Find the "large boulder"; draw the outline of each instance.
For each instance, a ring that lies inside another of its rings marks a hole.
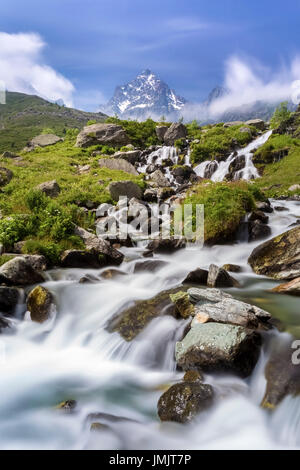
[[[298,226],[260,245],[253,251],[248,260],[248,261],[252,268],[257,274],[269,276],[276,279],[291,280],[300,276],[300,226]]]
[[[261,119],[252,119],[245,122],[246,127],[247,126],[250,126],[254,127],[259,130],[265,130],[265,122]]]
[[[87,126],[78,134],[76,143],[76,147],[86,147],[100,144],[104,145],[119,146],[123,146],[129,144],[130,140],[125,131],[121,126],[113,124],[98,123],[93,125]]]
[[[75,235],[80,237],[84,243],[86,248],[90,253],[98,255],[98,259],[101,260],[101,266],[109,264],[119,265],[123,262],[124,256],[121,252],[112,247],[108,241],[102,239],[82,228],[77,226],[74,230]]]
[[[30,258],[20,257],[16,257],[4,264],[0,269],[0,282],[10,286],[11,285],[24,286],[42,282],[44,282],[44,279],[41,273],[33,267],[30,261]]]
[[[286,337],[285,341],[278,337],[272,344],[270,357],[265,368],[265,375],[267,382],[265,394],[262,403],[263,408],[273,409],[288,395],[296,396],[300,394],[300,367],[298,363],[293,363],[292,356],[295,351],[292,348],[291,339]],[[298,353],[297,362],[298,362],[299,355]]]
[[[161,170],[158,169],[156,170],[150,174],[150,177],[151,181],[155,183],[155,185],[162,188],[170,186],[170,182],[168,180],[164,175]]]
[[[54,314],[56,309],[53,296],[50,291],[45,288],[41,286],[38,286],[32,290],[29,295],[27,299],[27,308],[30,313],[31,319],[35,322],[42,323],[49,319]]]
[[[127,173],[131,174],[138,177],[138,173],[133,165],[127,161],[123,159],[117,158],[104,158],[99,160],[99,166],[102,168],[107,168],[112,170],[123,171]]]
[[[10,287],[0,286],[0,312],[10,315],[14,313],[17,305],[18,304],[20,299],[21,299],[22,291],[16,288],[12,287]]]
[[[112,156],[112,158],[121,159],[125,160],[132,164],[132,165],[136,164],[139,160],[141,156],[142,152],[139,150],[133,150],[124,152],[123,151],[117,152]]]
[[[259,356],[261,343],[261,337],[257,332],[239,326],[217,323],[208,323],[200,324],[198,323],[192,327],[182,341],[176,344],[176,360],[179,366],[185,370],[192,369],[198,369],[211,372],[218,371],[229,371],[234,372],[243,377],[249,376],[256,365]]]
[[[37,189],[44,193],[47,196],[51,198],[54,198],[58,196],[60,192],[60,187],[55,179],[54,181],[44,182],[37,186]]]
[[[104,258],[96,252],[87,250],[67,250],[61,254],[61,266],[65,268],[72,268],[93,269],[98,269],[102,267],[109,265]]]
[[[181,123],[173,123],[164,134],[164,143],[171,146],[174,145],[175,141],[179,139],[184,138],[184,140],[187,136],[187,130],[185,126]]]
[[[156,134],[158,139],[162,142],[164,141],[164,139],[165,135],[168,130],[168,126],[157,126],[155,130],[156,130]]]
[[[172,386],[160,397],[158,404],[158,414],[161,421],[171,421],[181,423],[185,423],[191,421],[197,414],[206,409],[213,403],[213,390],[210,385],[197,382],[182,382],[184,383],[179,383]]]
[[[131,181],[117,181],[119,182],[114,182],[110,183],[108,189],[112,198],[114,201],[118,201],[121,196],[127,196],[128,199],[134,198],[141,199],[143,194],[142,190],[139,185]]]
[[[195,270],[190,272],[184,280],[183,283],[190,284],[201,284],[206,285],[207,283],[208,275],[208,271],[200,268],[198,268]]]
[[[40,135],[35,137],[28,143],[27,147],[25,147],[24,151],[30,151],[36,149],[34,148],[42,147],[40,148],[57,144],[58,142],[62,142],[64,139],[53,134],[42,134]]]
[[[148,250],[155,253],[164,253],[169,254],[181,249],[185,248],[187,242],[183,239],[178,239],[173,237],[169,237],[171,238],[165,239],[161,238],[150,241],[148,245],[147,246],[147,250]]]
[[[13,178],[13,174],[12,171],[6,168],[2,167],[0,167],[0,187],[7,185],[11,180]]]

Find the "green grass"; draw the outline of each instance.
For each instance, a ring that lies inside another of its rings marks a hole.
[[[232,240],[236,231],[239,227],[242,218],[255,207],[255,198],[263,198],[258,190],[245,182],[227,183],[219,183],[207,182],[198,185],[191,190],[183,204],[204,204],[205,224],[204,233],[205,231],[205,241],[208,243]]]
[[[146,121],[142,122],[131,120],[121,120],[112,116],[111,118],[106,119],[105,123],[111,123],[121,125],[125,130],[130,139],[131,143],[135,146],[140,148],[144,148],[148,147],[152,145],[158,145],[159,141],[156,134],[156,126],[160,124],[156,122],[151,119],[147,119]]]
[[[245,126],[244,125],[240,125],[224,128],[223,125],[218,125],[211,127],[207,127],[197,132],[193,131],[193,137],[201,141],[198,143],[192,143],[191,148],[191,160],[193,164],[204,162],[202,161],[218,159],[223,157],[230,153],[236,146],[241,147],[246,146],[253,138],[248,132],[240,132],[240,128]],[[255,128],[251,127],[252,134],[255,136],[257,132]]]
[[[256,164],[263,164],[272,163],[279,159],[284,153],[282,152],[287,152],[293,147],[300,147],[300,140],[294,138],[288,135],[283,135],[275,134],[270,137],[266,143],[257,150],[253,156],[253,162]]]
[[[0,255],[0,266],[4,265],[6,263],[12,259],[14,258],[14,256],[6,255]]]

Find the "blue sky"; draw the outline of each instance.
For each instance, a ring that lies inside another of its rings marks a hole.
[[[5,0],[0,1],[0,32],[9,34],[2,37],[2,44],[19,33],[33,33],[44,42],[29,56],[33,63],[44,67],[45,81],[41,86],[43,90],[47,84],[46,68],[49,67],[73,84],[74,90],[67,90],[75,106],[87,109],[93,109],[110,98],[116,85],[126,83],[142,70],[148,68],[155,72],[182,96],[194,102],[202,101],[216,84],[222,84],[224,80],[224,65],[229,58],[234,56],[256,70],[262,81],[290,67],[290,62],[300,53],[299,32],[300,2],[295,0],[253,0],[249,2],[238,0],[189,0],[185,2],[180,0],[84,0]],[[0,63],[1,67],[15,68],[16,63],[23,65],[20,58],[11,64],[7,53],[2,62],[0,49]],[[13,77],[7,72],[4,78],[16,88],[23,83],[20,77]],[[55,93],[64,88],[61,82]],[[19,42],[25,40],[23,35]]]

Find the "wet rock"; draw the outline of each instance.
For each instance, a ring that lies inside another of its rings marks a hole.
[[[185,139],[187,136],[187,130],[185,126],[181,123],[173,123],[168,129],[164,135],[164,141],[166,145],[174,145],[175,141],[179,139]]]
[[[199,413],[207,409],[213,403],[213,388],[209,385],[196,382],[185,382],[176,384],[169,388],[160,398],[158,404],[158,414],[161,421],[172,421],[180,423],[185,423],[190,421]]]
[[[157,194],[157,190],[148,188],[150,189],[148,189],[145,190],[144,195],[143,197],[144,201],[149,202],[157,202],[158,195]]]
[[[263,202],[257,202],[256,205],[257,209],[260,211],[267,213],[272,213],[273,211],[273,209],[268,199],[267,201]]]
[[[168,126],[157,126],[155,130],[156,132],[156,134],[159,140],[163,142],[164,140],[165,135],[168,130]]]
[[[153,298],[148,300],[136,301],[135,304],[119,314],[108,323],[107,328],[108,332],[118,332],[127,342],[131,341],[149,324],[152,319],[162,315],[170,315],[177,318],[178,314],[177,308],[170,300],[170,294],[178,292],[179,288],[174,290],[164,291]]]
[[[42,282],[44,282],[44,279],[40,272],[32,267],[30,259],[23,257],[16,257],[4,264],[0,269],[0,283],[3,283],[9,286],[13,285],[20,286],[24,286]]]
[[[90,274],[86,274],[86,275],[81,278],[80,277],[79,283],[82,284],[92,284],[99,283],[100,281],[100,279],[96,276]]]
[[[106,270],[102,272],[101,277],[106,280],[113,279],[119,276],[123,276],[127,275],[127,273],[118,269],[106,269]]]
[[[294,228],[270,240],[269,240],[255,248],[248,260],[249,263],[254,271],[255,272],[260,275],[265,275],[276,279],[291,280],[300,276],[300,225]]]
[[[74,230],[74,234],[80,237],[84,243],[86,248],[88,252],[87,254],[93,254],[97,255],[101,266],[104,266],[110,264],[114,264],[119,265],[123,262],[124,256],[123,254],[111,246],[109,242],[98,237],[92,233],[82,228],[77,226]]]
[[[225,271],[229,272],[238,273],[242,271],[242,270],[241,266],[233,264],[226,264],[222,267]]]
[[[237,179],[236,178],[236,173],[241,170],[245,167],[245,162],[246,160],[244,155],[240,155],[242,156],[237,156],[230,164],[228,170],[228,174],[226,175],[226,179],[231,180]]]
[[[217,169],[218,167],[218,162],[216,160],[213,160],[206,166],[205,170],[204,175],[203,175],[205,179],[210,179]]]
[[[78,134],[76,143],[76,147],[88,147],[88,146],[101,144],[102,145],[109,145],[113,146],[117,145],[124,146],[130,143],[130,140],[123,128],[120,125],[99,123],[93,125],[87,126]]]
[[[166,262],[162,260],[148,260],[146,261],[141,261],[136,263],[134,269],[134,273],[145,272],[156,272],[168,264]]]
[[[30,313],[31,320],[35,322],[42,323],[49,319],[55,311],[55,307],[53,295],[45,288],[41,286],[37,286],[36,288],[31,291],[27,299],[27,308]]]
[[[71,268],[94,269],[98,269],[105,266],[109,264],[105,255],[102,255],[92,250],[66,250],[61,257],[61,266],[65,268]]]
[[[23,291],[20,290],[16,288],[10,287],[0,286],[0,312],[7,314],[5,315],[10,315],[14,313],[17,305],[19,303],[19,299],[20,299]]]
[[[198,371],[194,370],[190,370],[186,372],[183,378],[183,381],[186,382],[203,382],[203,375]]]
[[[181,316],[186,319],[195,314],[195,310],[193,305],[191,304],[189,300],[189,296],[187,292],[179,291],[179,292],[169,295],[171,300],[175,305],[180,315]]]
[[[249,241],[260,240],[264,238],[266,238],[271,235],[271,230],[269,226],[259,220],[255,220],[254,222],[249,222],[248,228],[249,230]]]
[[[283,342],[278,339],[273,345],[270,357],[265,369],[265,375],[267,382],[265,394],[262,403],[263,408],[274,409],[286,396],[290,395],[295,396],[300,394],[300,369],[299,364],[293,364],[292,356],[295,351],[292,347],[291,339]]]
[[[207,289],[191,288],[187,291],[189,295],[189,297],[191,302],[196,304],[212,302],[212,303],[216,303],[220,302],[225,299],[233,299],[233,297],[229,294],[218,289],[213,288]]]
[[[108,188],[108,189],[113,200],[118,201],[121,195],[122,196],[127,196],[128,199],[134,198],[141,199],[143,194],[142,189],[135,183],[131,181],[121,181],[117,182],[111,182]]]
[[[200,268],[198,268],[195,270],[190,272],[184,280],[183,283],[194,284],[201,284],[206,285],[207,283],[208,275],[208,271]]]
[[[281,294],[286,294],[300,296],[300,277],[299,277],[287,283],[282,284],[272,289],[272,291]]]
[[[69,414],[73,413],[76,407],[77,407],[77,402],[74,400],[70,399],[60,403],[57,407],[57,409]]]
[[[171,253],[180,249],[181,249],[185,248],[186,244],[185,240],[181,239],[169,238],[171,239],[162,239],[154,240],[149,243],[146,249],[156,253]]]
[[[284,212],[289,210],[289,209],[283,206],[275,206],[275,210],[279,212]]]
[[[196,175],[194,171],[191,167],[182,165],[184,166],[178,166],[172,170],[172,174],[178,184],[184,184],[184,183],[189,181],[192,175]]]
[[[6,185],[12,180],[13,176],[13,172],[10,170],[6,168],[2,167],[0,167],[0,187],[2,187]]]
[[[228,274],[229,273],[222,268],[220,268],[212,263],[209,268],[207,283],[208,287],[238,287],[239,285],[238,281],[236,280]]]
[[[268,223],[269,219],[269,218],[264,212],[259,210],[254,210],[250,215],[248,220],[251,222],[258,220],[263,223],[266,224]]]
[[[224,298],[223,300],[217,303],[209,303],[200,305],[196,305],[192,327],[200,323],[212,322],[223,323],[241,326],[252,329],[272,329],[272,324],[267,322],[271,319],[271,315],[267,312],[257,307],[237,300],[232,298]]]
[[[249,376],[256,365],[259,355],[261,343],[261,336],[256,332],[239,326],[217,323],[195,324],[182,341],[176,344],[176,360],[179,366],[185,370],[192,369],[198,369],[211,372],[219,371],[223,372],[228,371],[234,372],[243,377]]]
[[[3,330],[10,327],[10,322],[0,314],[0,333],[2,333],[2,329]]]
[[[166,187],[170,186],[170,185],[169,181],[165,177],[161,170],[157,170],[150,174],[150,176],[151,180],[159,187]]]
[[[139,173],[138,173],[133,165],[129,162],[123,159],[117,158],[103,158],[99,160],[99,164],[100,168],[107,168],[113,170],[122,171],[135,176],[138,176]]]
[[[58,196],[60,192],[60,188],[56,180],[51,181],[40,184],[41,185],[37,186],[37,189],[43,192],[47,196],[51,198],[54,198]]]

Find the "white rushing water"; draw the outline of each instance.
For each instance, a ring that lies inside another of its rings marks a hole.
[[[211,180],[216,182],[219,181],[223,181],[229,172],[229,168],[232,163],[236,160],[243,156],[245,157],[245,163],[244,168],[236,172],[235,179],[242,179],[249,180],[253,178],[257,178],[259,175],[257,170],[252,160],[253,150],[258,148],[262,146],[268,140],[272,133],[272,131],[268,131],[261,136],[256,139],[247,146],[241,149],[237,153],[234,152],[224,161],[219,162],[215,161],[213,163],[216,167],[216,168],[211,177]],[[195,173],[199,176],[204,178],[207,168],[212,165],[212,161],[205,161],[200,164],[194,168]]]
[[[269,340],[262,353],[260,360],[251,378],[243,380],[228,374],[223,376],[207,375],[206,382],[212,384],[216,391],[217,397],[215,405],[186,427],[173,423],[160,423],[156,414],[156,406],[164,386],[182,378],[183,373],[176,372],[174,357],[175,342],[182,336],[186,321],[164,316],[154,319],[139,336],[129,344],[116,333],[110,334],[104,329],[108,320],[138,299],[149,299],[164,290],[178,286],[189,272],[198,267],[207,268],[212,262],[221,265],[228,262],[240,264],[245,270],[236,276],[243,286],[242,290],[232,289],[233,295],[243,295],[245,299],[259,298],[276,283],[253,274],[247,264],[247,258],[257,243],[238,243],[230,247],[217,246],[200,250],[184,249],[170,256],[154,257],[166,262],[157,272],[134,272],[135,264],[143,261],[141,248],[123,248],[127,260],[120,267],[127,275],[93,284],[79,284],[78,281],[87,271],[99,276],[103,270],[60,270],[49,272],[49,279],[45,285],[56,296],[57,316],[43,325],[34,323],[28,318],[14,321],[14,331],[5,330],[0,337],[1,354],[0,359],[0,449],[178,449],[247,448],[264,449],[300,447],[300,398],[288,397],[272,414],[258,407],[266,388],[263,370],[268,356]],[[282,202],[288,211],[270,214],[272,236],[286,230],[300,215],[299,202]],[[102,416],[101,421],[110,425],[99,432],[90,433],[90,422],[86,417],[91,413],[105,413],[127,418],[116,422]],[[56,405],[65,399],[74,399],[79,403],[74,414],[66,414],[55,409]],[[268,335],[282,341],[289,336],[275,331]],[[285,297],[284,304],[295,301]]]

